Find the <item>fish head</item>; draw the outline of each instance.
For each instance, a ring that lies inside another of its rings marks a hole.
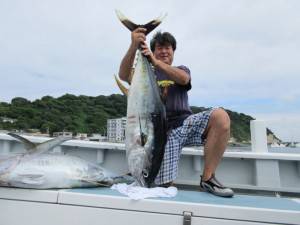
[[[132,150],[128,156],[128,162],[129,170],[133,176],[140,186],[146,186],[145,177],[149,176],[148,175],[148,166],[149,164],[147,158],[147,154],[143,147],[139,147],[133,150]]]

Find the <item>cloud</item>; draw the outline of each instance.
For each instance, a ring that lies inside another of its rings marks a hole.
[[[32,100],[46,95],[59,96],[65,93],[92,95],[119,93],[112,76],[118,72],[120,62],[130,43],[130,33],[118,20],[114,12],[115,9],[120,9],[124,14],[137,23],[147,22],[164,12],[169,14],[158,29],[172,32],[178,40],[178,47],[176,51],[174,65],[186,65],[191,69],[193,88],[190,93],[191,105],[204,106],[220,106],[248,114],[295,114],[300,113],[299,91],[300,53],[299,1],[270,0],[236,1],[232,0],[224,1],[219,0],[186,2],[182,1],[155,1],[147,2],[134,0],[101,2],[94,0],[87,1],[79,0],[26,1],[13,0],[0,2],[0,80],[0,101],[10,101],[13,97],[22,96]]]

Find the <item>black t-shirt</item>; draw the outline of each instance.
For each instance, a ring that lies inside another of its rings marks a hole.
[[[164,73],[161,71],[156,69],[155,72],[156,78],[159,83],[162,81],[173,81],[173,84],[172,84],[167,87],[162,88],[163,97],[166,105],[166,109],[168,122],[168,127],[169,129],[173,129],[182,125],[183,121],[190,115],[192,114],[188,101],[188,93],[187,93],[191,88],[191,76],[189,83],[185,85],[181,85],[176,83],[171,79]],[[178,66],[177,68],[184,70],[190,77],[190,70],[185,66]]]

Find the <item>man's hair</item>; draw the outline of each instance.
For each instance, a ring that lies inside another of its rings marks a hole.
[[[176,40],[173,35],[168,32],[165,32],[161,33],[161,31],[158,31],[153,37],[150,42],[150,47],[152,52],[154,52],[156,44],[158,44],[162,46],[171,45],[174,52],[176,49]]]

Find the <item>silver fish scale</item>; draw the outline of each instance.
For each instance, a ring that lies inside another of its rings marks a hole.
[[[37,144],[32,143],[31,141],[15,133],[8,133],[8,134],[24,143],[26,147],[30,147],[26,153],[6,156],[1,156],[0,161],[0,186],[4,186],[39,189],[58,188],[88,187],[105,186],[120,182],[132,182],[132,178],[127,176],[118,176],[96,164],[87,161],[75,156],[59,154],[48,154],[49,150],[70,139],[69,137],[59,137]]]
[[[144,186],[145,184],[143,174],[147,176],[151,168],[151,160],[153,156],[152,154],[154,149],[154,127],[152,121],[152,114],[156,112],[164,113],[165,109],[160,97],[159,88],[158,88],[153,70],[147,59],[143,56],[138,49],[137,56],[137,61],[128,96],[127,114],[126,137],[126,151],[129,170],[140,185]],[[143,140],[140,134],[144,134],[146,142],[144,146],[142,144]]]
[[[2,182],[6,183],[10,186],[29,188],[47,189],[50,188],[69,188],[73,187],[96,186],[99,181],[105,183],[110,181],[110,178],[101,167],[87,162],[77,157],[66,155],[44,154],[25,161],[20,160],[13,170],[5,176],[2,176]]]

